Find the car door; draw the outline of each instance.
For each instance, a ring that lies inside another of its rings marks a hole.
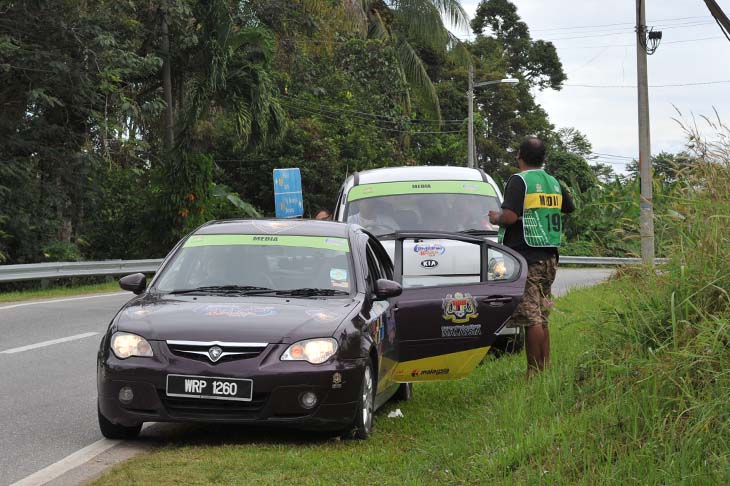
[[[402,294],[391,301],[396,321],[397,363],[392,374],[395,382],[410,382],[458,379],[466,377],[484,357],[499,331],[507,322],[523,297],[527,273],[527,264],[519,254],[508,248],[477,236],[435,232],[423,233],[400,233],[396,235],[394,266],[394,279],[401,282],[403,278],[403,246],[420,240],[437,239],[463,242],[478,246],[480,258],[472,263],[479,268],[468,273],[481,275],[478,281],[451,282],[439,285],[404,288]]]
[[[392,370],[396,363],[397,351],[395,340],[395,322],[392,304],[387,300],[372,300],[366,318],[367,329],[377,349],[379,358],[378,369],[378,394],[396,383],[392,379]],[[391,262],[379,243],[373,236],[367,236],[364,250],[365,250],[367,272],[366,280],[367,290],[370,294],[374,294],[375,282],[380,279],[393,279],[393,271]]]

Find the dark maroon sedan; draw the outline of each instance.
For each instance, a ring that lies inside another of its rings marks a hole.
[[[125,438],[137,436],[144,422],[184,421],[276,424],[341,433],[347,437],[366,438],[372,430],[373,412],[390,399],[409,399],[412,382],[457,379],[467,376],[477,365],[523,295],[526,275],[525,261],[509,249],[478,237],[443,233],[396,234],[395,267],[378,240],[358,226],[330,222],[276,221],[224,221],[207,223],[178,243],[148,286],[143,274],[128,275],[120,281],[121,287],[139,294],[117,313],[103,339],[98,356],[98,388],[99,424],[104,437]],[[439,285],[401,289],[403,242],[424,239],[456,240],[476,245],[481,256],[480,271]]]

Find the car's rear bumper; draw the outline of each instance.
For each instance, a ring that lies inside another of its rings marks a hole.
[[[98,375],[99,410],[112,423],[129,426],[145,422],[195,422],[281,424],[299,428],[326,430],[340,430],[352,422],[356,412],[364,361],[336,361],[330,364],[314,365],[304,362],[285,362],[254,358],[215,364],[189,359],[182,359],[175,357],[118,359],[112,355],[99,364]],[[171,397],[166,394],[166,379],[168,374],[252,379],[253,392],[251,401],[240,401]],[[311,409],[304,408],[299,401],[301,393],[312,392],[317,396],[317,404]],[[133,399],[127,404],[120,402],[119,391],[124,386],[133,390]]]

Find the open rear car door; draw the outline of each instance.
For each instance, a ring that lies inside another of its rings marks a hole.
[[[391,301],[394,306],[398,349],[398,362],[393,372],[395,382],[413,382],[460,379],[466,377],[479,363],[487,352],[499,331],[507,322],[523,296],[527,275],[527,264],[519,254],[508,248],[478,236],[437,232],[404,232],[395,234],[394,278],[401,283],[403,279],[404,256],[403,252],[404,240],[409,243],[432,239],[453,240],[476,245],[469,257],[477,266],[463,282],[450,281],[442,285],[403,288],[402,294]],[[478,282],[473,274],[479,274]]]

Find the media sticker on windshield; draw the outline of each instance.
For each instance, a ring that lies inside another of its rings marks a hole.
[[[338,268],[330,268],[330,288],[344,289],[349,290],[349,284],[347,270]]]

